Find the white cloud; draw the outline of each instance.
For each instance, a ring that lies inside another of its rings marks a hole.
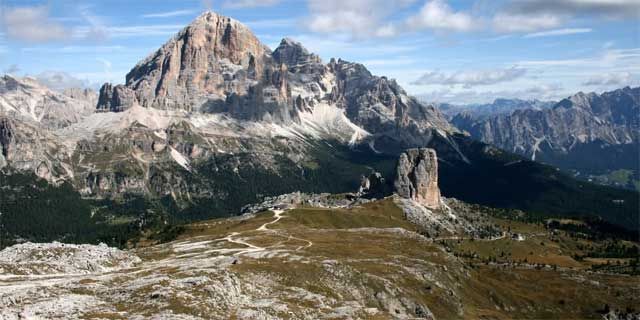
[[[82,40],[87,40],[95,42],[105,41],[110,36],[108,31],[102,18],[97,16],[92,13],[89,5],[85,5],[79,7],[80,16],[89,26],[85,28],[86,31]]]
[[[427,1],[418,14],[408,18],[407,25],[414,30],[429,29],[449,31],[469,31],[475,28],[477,24],[469,14],[461,12],[454,12],[450,6],[445,2],[441,0],[430,0],[432,1]]]
[[[461,85],[466,88],[482,85],[490,85],[514,80],[518,78],[522,77],[526,74],[527,70],[522,68],[514,67],[504,69],[485,70],[467,71],[460,71],[453,73],[445,73],[437,71],[431,71],[426,73],[412,83],[414,85]]]
[[[358,38],[362,38],[378,36],[390,36],[396,33],[396,28],[386,20],[399,10],[416,1],[413,0],[308,0],[308,4],[310,15],[308,19],[308,28],[313,32],[334,34],[341,33]]]
[[[511,2],[499,11],[493,18],[493,26],[496,31],[501,32],[533,32],[557,28],[581,17],[592,17],[608,19],[636,19],[640,18],[640,1],[636,0],[521,0]]]
[[[423,101],[445,103],[460,104],[489,103],[498,98],[504,98],[511,99],[515,98],[527,100],[537,99],[545,101],[558,100],[570,94],[566,92],[560,84],[537,84],[517,90],[490,90],[486,91],[468,90],[453,90],[446,88],[440,90],[436,90],[419,95]]]
[[[161,12],[146,14],[142,15],[143,18],[166,18],[180,16],[191,15],[197,12],[194,10],[174,10],[176,11]]]
[[[542,37],[559,36],[577,34],[593,32],[591,28],[565,28],[563,29],[559,29],[547,31],[533,33],[527,34],[523,37],[526,38],[533,38]]]
[[[595,75],[586,81],[581,84],[588,86],[624,86],[632,84],[633,80],[631,73],[627,72],[621,72],[619,73],[611,73],[599,74]]]
[[[530,32],[534,31],[554,28],[559,26],[564,23],[564,18],[560,16],[551,14],[538,14],[534,15],[524,14],[497,13],[493,18],[493,27],[496,31],[505,33],[518,32]]]
[[[405,18],[398,18],[406,8],[418,0],[308,0],[310,14],[308,26],[311,31],[322,33],[344,33],[356,38],[385,37],[391,37],[401,33],[428,30],[439,32],[465,32],[474,30],[480,26],[479,22],[469,14],[465,12],[454,11],[444,0],[427,0],[417,13]]]
[[[56,91],[62,91],[69,88],[84,88],[89,86],[88,81],[79,79],[65,72],[61,71],[46,71],[34,76],[38,81],[49,88]]]
[[[246,8],[265,7],[273,6],[279,4],[281,0],[228,0],[223,3],[223,7],[227,8],[236,9]]]
[[[636,0],[522,0],[513,2],[509,10],[513,12],[517,12],[525,14],[537,14],[542,13],[576,15],[589,15],[598,16],[606,18],[636,18],[640,16],[640,1]]]
[[[35,7],[16,7],[14,8],[4,7],[1,13],[0,25],[6,34],[8,38],[20,41],[37,43],[64,40],[68,38],[69,33],[63,25],[50,19],[47,6],[37,6]]]

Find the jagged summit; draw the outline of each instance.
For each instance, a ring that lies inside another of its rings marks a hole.
[[[273,57],[276,62],[286,64],[290,69],[309,64],[321,64],[322,62],[318,55],[310,53],[301,43],[289,38],[283,38],[279,45],[273,53]]]
[[[236,20],[211,12],[205,12],[171,39],[153,54],[136,65],[127,76],[126,85],[114,86],[106,83],[101,90],[98,111],[122,112],[137,104],[143,107],[170,110],[184,110],[188,112],[226,114],[236,119],[282,123],[301,123],[301,112],[313,113],[316,106],[327,105],[337,109],[338,113],[344,112],[349,120],[367,131],[382,131],[402,140],[411,139],[410,145],[422,145],[431,138],[428,134],[416,140],[416,135],[434,128],[447,132],[455,131],[435,108],[424,106],[411,97],[393,80],[372,75],[362,64],[333,59],[325,66],[318,55],[309,52],[301,43],[289,38],[284,38],[273,52],[259,41],[249,28]]]

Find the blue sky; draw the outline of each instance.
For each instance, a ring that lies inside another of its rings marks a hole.
[[[333,56],[363,63],[375,74],[395,78],[410,94],[422,96],[431,101],[460,103],[487,102],[499,97],[558,99],[580,91],[603,91],[640,83],[640,0],[547,0],[477,1],[435,0],[267,0],[173,1],[145,0],[131,1],[3,0],[0,4],[0,72],[22,76],[34,76],[52,87],[85,86],[97,87],[104,82],[122,83],[127,72],[140,60],[152,52],[205,10],[210,9],[246,23],[266,45],[274,48],[284,36],[294,38],[327,61]]]

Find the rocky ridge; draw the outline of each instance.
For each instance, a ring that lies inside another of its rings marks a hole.
[[[640,88],[626,88],[600,94],[581,92],[559,102],[551,108],[539,110],[533,109],[517,110],[510,114],[498,115],[485,120],[478,120],[463,114],[454,117],[452,121],[458,128],[467,132],[473,137],[487,143],[493,144],[508,151],[518,153],[535,160],[541,158],[542,153],[568,154],[582,145],[599,142],[609,145],[637,144],[640,140]]]

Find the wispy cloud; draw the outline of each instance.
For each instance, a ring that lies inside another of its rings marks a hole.
[[[606,67],[625,66],[629,68],[638,68],[637,62],[640,57],[640,48],[633,48],[629,49],[608,49],[596,56],[573,59],[558,59],[536,60],[528,60],[516,62],[519,65],[533,67],[556,67],[560,66],[565,67],[572,67],[581,66],[593,68],[594,67]]]
[[[109,53],[123,51],[126,49],[124,46],[115,45],[117,46],[73,46],[51,47],[27,47],[21,48],[21,51],[26,52],[49,53],[76,54],[95,53]]]
[[[354,42],[349,36],[328,36],[312,34],[303,34],[299,35],[292,35],[291,38],[303,44],[310,51],[316,53],[325,58],[338,57],[346,58],[356,56],[361,56],[364,51],[371,59],[387,59],[391,56],[401,55],[405,56],[417,50],[418,46],[412,43],[394,42],[383,42],[371,40]],[[275,48],[280,40],[279,36],[273,44]]]
[[[68,38],[69,31],[60,23],[52,20],[49,16],[49,9],[45,6],[36,6],[34,7],[17,7],[13,8],[5,7],[0,13],[2,19],[0,19],[0,25],[6,33],[7,37],[14,40],[28,42],[38,43],[64,40]]]
[[[88,81],[80,79],[74,76],[63,71],[45,71],[34,76],[38,81],[47,87],[53,90],[58,91],[62,91],[69,88],[84,88],[89,86]]]
[[[247,8],[264,7],[273,6],[281,2],[279,0],[228,0],[223,2],[222,6],[226,8],[234,9]]]
[[[289,28],[294,26],[298,23],[296,19],[266,19],[264,20],[257,20],[244,22],[244,24],[252,28]]]
[[[640,18],[640,1],[636,0],[523,0],[507,2],[506,6],[499,10],[492,19],[494,29],[499,32],[534,32],[556,28],[565,25],[579,17],[599,18],[608,19],[636,19]]]
[[[145,36],[170,36],[176,33],[184,27],[183,25],[173,24],[161,24],[159,25],[145,25],[123,26],[114,26],[104,27],[104,31],[108,34],[110,38],[144,37]],[[91,32],[91,29],[86,27],[80,27],[75,30],[74,38],[86,38],[87,34]]]
[[[569,95],[560,84],[538,84],[529,86],[514,90],[489,90],[485,91],[471,90],[454,90],[447,88],[436,90],[420,95],[421,99],[428,102],[434,102],[460,104],[481,103],[488,103],[493,101],[498,98],[536,99],[549,101],[554,100],[558,100]]]
[[[608,73],[595,75],[586,81],[581,84],[588,86],[618,86],[631,85],[633,78],[630,72],[622,72],[620,73]]]
[[[395,66],[403,66],[410,65],[414,64],[418,62],[418,60],[408,57],[396,57],[392,58],[378,59],[373,59],[363,60],[359,62],[368,67],[373,67],[380,66],[384,67]]]
[[[547,31],[525,34],[523,38],[532,38],[545,37],[560,36],[578,34],[585,33],[589,33],[593,31],[591,28],[566,28],[562,29],[559,29]]]
[[[517,14],[500,12],[495,15],[492,20],[494,31],[506,33],[529,32],[540,30],[548,29],[557,27],[563,24],[565,19],[561,16],[550,14]]]
[[[167,18],[171,17],[182,16],[191,15],[196,13],[196,10],[175,10],[173,11],[161,12],[145,14],[140,17],[147,18]]]
[[[504,69],[483,70],[465,71],[460,71],[453,73],[447,73],[436,71],[431,71],[426,73],[412,83],[414,85],[461,85],[466,88],[481,85],[490,85],[514,80],[525,75],[527,71],[526,69],[513,66],[515,67]]]
[[[608,18],[636,18],[640,16],[640,2],[636,0],[526,0],[524,1],[514,1],[510,6],[509,11],[530,14],[541,14],[568,15],[590,15]]]
[[[15,74],[21,70],[17,64],[12,64],[7,68],[3,70],[4,73],[9,74]]]

